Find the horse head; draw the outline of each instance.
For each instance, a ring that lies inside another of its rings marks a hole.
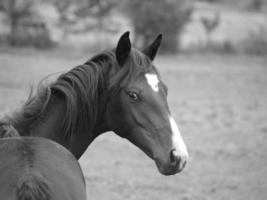
[[[114,49],[117,62],[117,68],[110,73],[109,85],[111,97],[107,104],[106,115],[107,122],[110,129],[120,136],[127,139],[143,151],[154,160],[160,172],[165,175],[170,175],[175,174],[183,170],[188,159],[188,152],[175,121],[170,112],[167,100],[167,87],[162,80],[153,62],[160,46],[162,39],[162,35],[160,35],[147,47],[141,51],[131,47],[131,43],[129,37],[129,32],[125,32],[120,38],[115,51]]]

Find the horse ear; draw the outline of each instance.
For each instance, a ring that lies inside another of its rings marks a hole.
[[[156,38],[149,46],[144,49],[143,50],[142,52],[146,55],[153,61],[159,49],[160,45],[162,41],[162,34],[159,34]]]
[[[129,34],[130,34],[128,30],[127,32],[126,32],[120,37],[116,50],[116,58],[120,66],[124,66],[123,65],[127,59],[130,53],[131,49],[131,43],[129,38]]]

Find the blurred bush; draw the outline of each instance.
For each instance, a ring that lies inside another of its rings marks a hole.
[[[238,51],[234,44],[230,41],[225,41],[219,42],[210,40],[204,44],[200,45],[200,44],[191,46],[186,48],[187,49],[182,49],[182,53],[189,54],[228,54],[233,54],[238,53]]]
[[[114,27],[109,22],[109,18],[113,9],[117,7],[119,0],[0,0],[0,14],[4,14],[8,28],[8,33],[3,33],[0,29],[0,42],[8,38],[8,43],[12,46],[31,46],[39,48],[48,48],[54,46],[55,43],[59,43],[68,38],[68,36],[72,37],[74,35],[88,35],[93,32],[98,32],[97,37],[101,33],[113,31]],[[3,34],[8,36],[4,38]],[[99,44],[97,45],[101,46],[103,45]]]
[[[245,53],[249,54],[262,55],[267,55],[267,31],[266,29],[262,27],[259,32],[252,32],[249,37],[245,40],[244,40],[242,45],[245,52]]]
[[[221,1],[222,0],[201,0],[204,1],[211,3],[217,3]]]
[[[12,46],[22,47],[27,46],[43,49],[50,48],[54,46],[54,44],[51,39],[50,36],[49,32],[45,23],[40,21],[34,21],[30,20],[32,21],[22,21],[17,25],[16,30],[13,34],[8,36],[8,41],[10,41]]]
[[[7,39],[7,42],[1,41],[4,43],[8,43],[12,46],[30,46],[38,48],[47,48],[51,47],[53,43],[50,38],[49,32],[47,29],[45,22],[42,21],[42,19],[38,19],[38,15],[34,14],[34,6],[37,1],[31,0],[0,0],[0,11],[6,16],[6,20],[10,31],[8,35],[3,37]]]
[[[261,0],[251,0],[250,4],[248,6],[248,10],[254,11],[257,12],[261,10],[263,5],[263,1]]]
[[[144,1],[134,0],[128,0],[126,4],[127,9],[133,24],[134,29],[137,42],[140,46],[145,44],[149,42],[154,37],[159,33],[163,33],[164,37],[163,43],[161,48],[161,52],[170,53],[174,53],[178,50],[179,46],[179,37],[185,25],[189,20],[193,9],[192,2],[188,0],[164,0],[166,1],[158,0],[148,0]]]

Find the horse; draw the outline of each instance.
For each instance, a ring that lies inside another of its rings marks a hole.
[[[171,114],[167,101],[168,90],[153,62],[159,49],[162,39],[162,34],[160,34],[154,39],[152,43],[142,50],[138,50],[132,46],[129,36],[130,32],[125,32],[119,39],[117,46],[113,49],[104,51],[94,56],[83,64],[75,67],[69,71],[60,75],[55,81],[48,84],[40,84],[36,93],[31,95],[21,109],[6,117],[1,121],[14,126],[21,136],[35,136],[44,137],[57,142],[67,148],[78,160],[87,148],[94,140],[98,136],[105,132],[112,131],[123,138],[128,140],[139,148],[152,159],[153,159],[160,173],[164,175],[173,175],[183,170],[188,160],[188,152],[177,125]]]
[[[12,131],[7,134],[7,138],[0,138],[0,199],[11,200],[73,200],[86,200],[86,190],[84,177],[79,164],[75,157],[66,149],[61,145],[53,141],[44,138],[36,137],[17,137],[17,133]]]

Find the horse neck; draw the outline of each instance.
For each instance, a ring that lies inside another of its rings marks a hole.
[[[27,135],[33,136],[44,137],[55,141],[64,146],[78,159],[79,159],[86,149],[97,136],[107,130],[105,124],[99,120],[99,121],[92,130],[91,132],[86,129],[75,129],[75,134],[68,135],[65,128],[61,126],[63,117],[66,114],[65,109],[65,103],[63,99],[56,97],[52,97],[49,102],[46,108],[43,112],[41,116],[33,123],[30,127],[29,133]]]
[[[71,112],[67,112],[67,103],[63,96],[53,92],[54,91],[60,91],[60,87],[62,90],[62,81],[57,86],[57,82],[51,85],[50,95],[42,95],[47,99],[41,102],[41,112],[38,111],[39,107],[32,109],[37,111],[38,115],[34,114],[33,116],[27,117],[27,107],[24,107],[21,112],[14,115],[15,117],[11,123],[18,131],[22,136],[33,136],[44,137],[55,141],[61,144],[71,151],[77,159],[83,154],[86,149],[95,138],[102,133],[108,131],[109,129],[106,123],[105,116],[106,97],[105,92],[106,94],[105,88],[101,88],[105,85],[106,77],[101,80],[96,83],[101,85],[99,85],[102,91],[97,93],[97,100],[89,101],[90,103],[85,106],[78,103],[77,108],[75,113],[79,118],[78,122],[82,122],[82,124],[78,123],[71,126],[72,130],[70,131],[64,127],[62,121],[67,117],[65,115],[72,116]],[[93,109],[97,112],[95,121],[93,122],[87,119],[82,114],[89,109]],[[98,72],[105,77],[108,75],[110,68],[105,64]],[[31,105],[39,104],[35,102],[34,97]],[[66,74],[68,79],[71,75],[71,71],[70,70],[70,74]],[[90,74],[95,76],[93,69]],[[85,125],[89,123],[90,129]],[[91,83],[85,84],[84,83],[80,85],[89,85]],[[77,98],[78,93],[73,96]],[[99,88],[96,84],[95,88]],[[59,80],[64,81],[64,78]],[[67,88],[63,88],[64,91]],[[31,106],[29,108],[32,110]]]

